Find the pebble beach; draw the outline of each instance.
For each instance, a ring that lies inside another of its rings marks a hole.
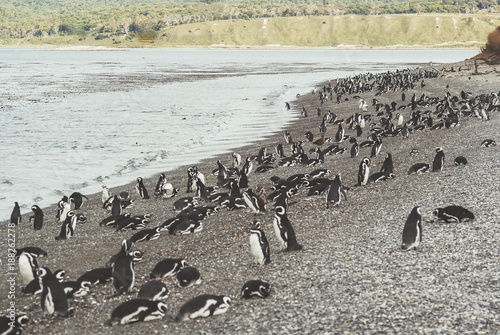
[[[135,264],[135,288],[129,293],[117,297],[112,284],[97,285],[85,296],[68,300],[75,312],[67,318],[46,315],[40,305],[40,296],[25,295],[20,291],[24,286],[20,280],[16,281],[15,310],[28,314],[30,320],[23,330],[27,334],[390,334],[500,334],[500,209],[497,204],[500,197],[500,146],[484,147],[480,144],[486,139],[499,140],[500,119],[498,108],[485,120],[472,116],[463,118],[458,126],[443,129],[414,131],[406,138],[400,136],[384,137],[380,154],[372,159],[370,170],[379,171],[386,153],[391,152],[396,178],[356,187],[358,169],[361,159],[370,156],[370,148],[361,148],[358,157],[350,157],[351,142],[343,141],[338,145],[347,149],[343,154],[326,156],[324,163],[314,166],[281,167],[275,162],[273,171],[249,174],[249,188],[263,187],[270,195],[273,175],[282,178],[323,168],[331,170],[330,179],[340,172],[343,185],[347,187],[347,199],[337,207],[327,208],[324,196],[307,196],[307,188],[301,188],[291,197],[287,214],[303,249],[298,251],[281,251],[273,229],[273,202],[267,202],[267,212],[256,214],[247,208],[230,211],[222,208],[202,221],[203,231],[188,235],[175,236],[163,231],[158,239],[135,244],[132,249],[144,251],[143,261]],[[447,93],[460,99],[462,91],[475,95],[497,93],[500,86],[499,67],[465,61],[457,64],[431,64],[410,71],[434,71],[439,75],[415,83],[415,87],[405,92],[406,100],[402,102],[402,92],[389,90],[377,96],[377,90],[345,95],[341,103],[329,99],[321,103],[318,93],[328,82],[320,83],[315,91],[290,101],[290,113],[300,114],[304,107],[309,115],[300,117],[287,127],[294,141],[302,140],[305,153],[318,146],[306,140],[304,134],[309,130],[317,140],[322,117],[317,116],[317,108],[337,114],[340,120],[359,112],[359,100],[364,99],[368,105],[366,114],[372,114],[374,122],[380,121],[371,99],[386,104],[408,105],[411,95],[444,98]],[[136,231],[119,232],[98,224],[111,214],[102,207],[100,190],[96,190],[78,213],[85,213],[87,222],[76,227],[75,237],[56,242],[61,226],[55,219],[57,204],[44,209],[45,221],[42,231],[34,231],[25,214],[15,230],[16,247],[38,246],[49,254],[38,259],[39,266],[66,270],[66,280],[75,280],[86,271],[104,266],[110,257],[119,251],[122,242]],[[135,298],[156,263],[165,258],[182,258],[201,272],[202,284],[182,289],[169,278],[163,280],[171,293],[165,301],[169,309],[161,320],[112,326],[106,325],[112,312],[120,303]],[[151,214],[150,229],[177,215],[173,207],[174,200],[194,193],[186,193],[187,175],[185,167],[165,173],[168,181],[181,190],[173,199],[153,198],[153,192],[159,176],[144,181],[152,199],[139,199],[134,183],[110,189],[114,195],[127,190],[135,201],[133,207],[125,211],[134,215]],[[185,302],[202,294],[227,295],[233,302],[226,314],[176,323],[174,317]],[[401,251],[402,227],[414,206],[421,206],[423,225],[422,241],[417,250]],[[257,266],[250,251],[249,230],[254,220],[259,220],[270,244],[271,264]],[[444,223],[433,216],[433,209],[453,204],[463,206],[475,214],[472,222]],[[7,314],[9,287],[7,281],[7,221],[0,225],[2,256],[0,290],[1,314]],[[277,144],[284,144],[286,157],[292,154],[281,132],[254,144],[234,150],[244,158],[254,156],[264,147],[271,154]],[[272,284],[269,298],[245,300],[240,297],[241,286],[250,279],[260,279]],[[443,171],[408,175],[408,168],[417,162],[432,163],[436,147],[442,147],[446,157]],[[207,186],[216,185],[217,177],[211,174],[220,159],[228,168],[232,163],[231,152],[195,165],[205,176]],[[338,125],[327,124],[326,137],[334,137]],[[459,156],[467,157],[468,165],[455,166],[453,160]],[[417,107],[430,112],[437,121],[436,105]],[[344,124],[346,135],[356,137],[356,132]],[[408,121],[411,110],[407,108],[399,111]],[[368,125],[359,140],[365,140],[368,134]],[[409,156],[411,149],[418,149],[419,155]],[[324,143],[323,150],[332,143]]]

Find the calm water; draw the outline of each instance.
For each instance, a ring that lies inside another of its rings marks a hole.
[[[459,61],[477,54],[477,50],[285,50],[150,50],[108,51],[57,51],[0,49],[0,111],[3,128],[0,137],[0,220],[9,218],[15,200],[19,202],[24,214],[34,203],[42,207],[57,202],[62,196],[77,191],[87,194],[99,192],[103,184],[111,187],[130,182],[140,176],[147,177],[226,152],[230,153],[233,149],[253,142],[271,133],[282,129],[297,116],[284,109],[284,101],[292,101],[296,95],[309,92],[317,82],[359,73],[383,71],[414,67],[416,63],[442,63]]]

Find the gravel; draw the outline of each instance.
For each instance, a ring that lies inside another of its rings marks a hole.
[[[87,296],[70,300],[75,313],[66,319],[42,313],[39,296],[23,296],[20,277],[17,281],[16,309],[27,313],[31,319],[24,329],[29,334],[183,334],[319,334],[432,333],[489,334],[500,333],[500,267],[499,263],[500,217],[499,200],[500,146],[485,148],[479,144],[486,138],[499,140],[500,118],[497,110],[488,122],[472,117],[464,119],[459,127],[440,130],[412,132],[407,140],[400,137],[384,138],[381,154],[372,160],[372,171],[378,171],[386,152],[392,153],[396,178],[356,188],[358,165],[362,158],[370,155],[370,149],[361,149],[359,157],[351,158],[348,151],[340,156],[327,156],[322,166],[342,175],[342,184],[350,187],[347,200],[338,207],[327,209],[323,196],[306,196],[307,190],[302,189],[291,200],[288,215],[303,251],[280,252],[272,225],[273,211],[270,202],[266,213],[255,214],[249,210],[221,211],[203,221],[203,232],[184,236],[173,236],[163,232],[158,240],[138,243],[132,249],[144,250],[144,261],[135,265],[136,283],[133,293],[116,297],[112,284],[95,286]],[[109,257],[119,251],[122,240],[131,236],[135,232],[116,232],[112,229],[99,226],[99,222],[109,215],[101,206],[100,193],[89,196],[89,201],[80,212],[87,214],[88,223],[77,226],[75,237],[64,241],[54,241],[61,227],[55,221],[55,205],[45,209],[45,227],[40,231],[33,231],[26,215],[16,231],[17,247],[38,246],[48,251],[48,257],[39,259],[39,264],[53,270],[65,268],[68,279],[74,280],[87,270],[104,266]],[[170,291],[167,315],[161,320],[111,327],[105,325],[113,309],[124,301],[134,298],[156,263],[162,258],[181,258],[199,270],[203,279],[202,285],[186,288],[176,287],[172,279],[164,279]],[[459,96],[462,89],[476,94],[498,92],[499,86],[498,68],[482,65],[478,68],[482,75],[476,75],[470,61],[447,67],[438,78],[425,80],[425,86],[406,92],[407,102],[413,93],[443,98],[446,92]],[[301,117],[287,127],[295,140],[305,140],[303,134],[309,130],[317,137],[321,119],[314,114],[317,107],[337,113],[340,118],[346,118],[358,111],[358,98],[352,97],[340,104],[327,100],[322,106],[314,92],[291,103],[293,112],[300,113],[303,106],[309,111],[309,118]],[[201,294],[223,294],[232,297],[232,306],[225,315],[175,323],[174,316],[185,302]],[[135,199],[135,205],[129,212],[133,214],[152,213],[151,228],[176,215],[172,208],[174,199],[138,199],[132,184],[110,190],[115,194],[126,189]],[[248,230],[256,216],[260,221],[271,246],[271,264],[255,267],[250,250]],[[423,221],[423,241],[417,250],[401,251],[402,229],[412,207],[421,206]],[[463,205],[475,214],[475,221],[449,224],[436,221],[432,214],[434,208],[451,204]],[[248,175],[251,187],[264,186],[270,194],[270,176],[287,177],[297,173],[309,172],[319,167],[279,167],[270,173]],[[272,284],[271,296],[266,299],[241,300],[239,296],[241,287],[249,279],[261,279]],[[406,175],[408,168],[416,162],[432,163],[436,146],[442,147],[447,157],[443,172]],[[276,144],[284,142],[281,132],[253,145],[235,150],[244,157],[255,155],[263,145],[272,153]],[[182,190],[180,196],[186,196],[186,167],[166,174],[169,181]],[[197,164],[211,186],[217,182],[209,172],[216,167],[216,158]],[[2,235],[2,273],[7,273],[7,230],[5,222],[0,228]],[[1,309],[6,313],[8,305],[8,282],[2,278],[0,282]],[[401,104],[401,91],[376,96],[380,102]],[[470,164],[454,167],[453,158],[464,155]],[[151,195],[156,182],[155,178],[144,181]],[[218,157],[228,166],[232,165],[229,153]],[[370,103],[376,92],[358,94]],[[334,136],[337,127],[329,124],[326,136]],[[411,148],[419,149],[420,155],[408,156]],[[368,112],[374,114],[374,107],[369,103]],[[407,108],[403,112],[407,121],[410,112]],[[315,145],[305,143],[306,152]],[[290,147],[285,144],[285,154],[290,154]]]

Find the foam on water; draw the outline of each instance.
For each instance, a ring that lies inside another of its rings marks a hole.
[[[383,54],[376,58],[343,51],[287,51],[287,57],[275,51],[265,52],[225,50],[207,54],[194,50],[141,50],[126,52],[67,52],[0,50],[0,93],[0,110],[5,125],[0,137],[0,220],[9,218],[14,201],[18,201],[25,213],[35,203],[42,207],[57,202],[62,196],[77,191],[87,194],[99,192],[102,184],[112,187],[131,182],[139,176],[146,177],[205,159],[254,142],[283,128],[297,116],[284,108],[285,101],[292,101],[296,95],[308,92],[316,82],[367,71],[376,72],[408,67],[410,61],[443,61],[429,55],[427,60],[404,58],[405,62],[396,63],[394,53]],[[466,58],[463,51],[454,58],[446,54],[447,62]],[[363,60],[349,64],[348,58]]]

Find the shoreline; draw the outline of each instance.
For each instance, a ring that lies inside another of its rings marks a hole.
[[[161,332],[221,333],[225,331],[254,333],[287,331],[303,333],[351,331],[380,331],[398,333],[441,327],[444,331],[491,330],[500,330],[500,320],[493,307],[483,306],[487,297],[494,299],[494,292],[485,292],[489,284],[494,286],[496,269],[486,251],[497,239],[491,237],[484,249],[474,244],[485,257],[479,264],[471,263],[470,240],[485,243],[482,238],[489,235],[498,236],[499,211],[487,212],[494,204],[485,203],[484,193],[494,197],[500,191],[490,184],[490,188],[467,193],[468,187],[488,183],[489,170],[480,168],[488,154],[498,158],[498,150],[477,150],[480,138],[494,133],[499,120],[494,116],[490,122],[478,125],[479,120],[467,119],[461,127],[410,135],[407,143],[396,137],[384,140],[383,152],[392,151],[397,177],[393,180],[358,188],[354,187],[358,164],[366,152],[351,160],[348,152],[340,156],[328,156],[323,167],[342,174],[343,185],[349,186],[348,200],[336,209],[326,210],[323,197],[306,197],[303,190],[291,200],[289,216],[304,251],[280,253],[272,229],[272,204],[268,203],[268,212],[257,216],[262,222],[271,245],[273,263],[263,267],[251,267],[247,230],[255,215],[247,210],[221,211],[203,221],[204,231],[188,236],[170,236],[162,234],[158,240],[138,244],[137,249],[145,250],[145,261],[136,265],[137,278],[136,291],[145,282],[153,265],[162,258],[176,256],[185,257],[202,272],[204,283],[188,290],[176,288],[169,279],[165,281],[171,292],[168,314],[163,320],[110,328],[103,325],[113,308],[128,297],[113,297],[114,289],[110,284],[93,288],[90,295],[70,302],[77,315],[65,319],[43,316],[38,299],[18,293],[19,309],[27,309],[32,319],[25,329],[27,333],[54,334],[79,330],[83,334],[99,333],[114,334],[126,331],[133,334],[157,330]],[[83,209],[89,222],[78,226],[75,237],[66,241],[53,241],[60,228],[53,221],[56,204],[44,209],[48,221],[41,231],[34,233],[25,216],[18,229],[18,247],[31,243],[45,248],[50,254],[38,262],[53,269],[63,268],[74,281],[85,269],[101,267],[109,256],[116,252],[122,239],[132,233],[116,233],[97,224],[108,214],[100,208],[100,193],[94,193]],[[417,95],[442,96],[448,89],[457,95],[464,88],[475,94],[491,92],[482,90],[499,79],[496,73],[475,76],[465,66],[461,73],[448,72],[444,77],[427,80],[425,88],[415,89]],[[173,323],[172,318],[182,303],[201,293],[230,294],[234,304],[226,314],[197,321]],[[290,104],[297,114],[304,106],[309,112],[309,118],[297,118],[287,128],[296,140],[304,140],[303,133],[310,129],[317,138],[320,119],[314,115],[316,107],[331,109],[341,117],[347,117],[356,111],[357,99],[353,98],[337,106],[330,102],[319,106],[316,94],[307,94]],[[421,251],[404,253],[398,250],[402,225],[412,206],[417,203],[423,206],[424,238]],[[443,145],[447,154],[446,169],[442,174],[405,176],[410,160],[404,153],[415,145],[422,151],[418,161],[432,161],[434,146]],[[125,189],[137,200],[130,213],[154,213],[149,227],[154,227],[173,215],[172,200],[154,199],[138,200],[132,182],[112,189],[114,195]],[[441,205],[457,200],[475,212],[477,217],[473,224],[435,225],[429,215],[433,206]],[[261,278],[273,283],[273,292],[267,300],[240,301],[237,295],[244,279]],[[286,176],[316,169],[297,166],[290,168],[277,168],[272,172],[249,175],[251,186],[264,186],[268,191],[272,175]],[[280,132],[236,150],[243,158],[255,154],[263,145],[271,152],[276,144],[284,142]],[[218,158],[230,167],[230,154],[204,160],[197,165],[212,185],[216,178],[210,174]],[[181,189],[181,196],[185,196],[186,165],[167,173],[167,179]],[[471,166],[452,168],[454,155],[467,155]],[[400,96],[401,92],[391,92],[376,98],[387,103]],[[158,176],[144,181],[151,196]],[[465,306],[475,306],[470,297],[481,298],[477,310],[466,311]],[[382,153],[373,163],[373,171],[377,171],[383,159]],[[450,241],[442,238],[454,233],[462,238]],[[476,286],[473,293],[464,286],[466,281]],[[470,267],[466,274],[458,271],[468,263]],[[436,316],[427,319],[425,310],[431,310]],[[375,93],[365,93],[362,98],[373,99]],[[335,133],[335,127],[329,126],[328,137]],[[2,280],[0,288],[3,297],[6,287]],[[485,271],[486,280],[481,282],[480,271]],[[479,323],[479,314],[487,319]],[[460,184],[461,174],[467,178]],[[317,89],[326,83],[320,80]],[[447,69],[455,64],[443,64]],[[307,150],[315,147],[307,143]]]
[[[479,54],[479,49],[476,45],[467,47],[461,47],[454,45],[445,48],[442,43],[434,45],[396,45],[383,47],[377,46],[365,46],[361,45],[343,46],[329,46],[317,47],[286,45],[209,45],[205,46],[187,45],[159,46],[160,47],[142,46],[120,47],[102,46],[80,45],[60,46],[46,45],[0,45],[0,49],[37,49],[47,51],[128,51],[132,49],[158,50],[179,49],[201,49],[216,50],[220,49],[239,50],[243,49],[260,50],[428,50],[473,50],[477,49]],[[471,41],[467,42],[460,42],[459,45],[475,44],[479,45],[484,43],[477,41]]]

